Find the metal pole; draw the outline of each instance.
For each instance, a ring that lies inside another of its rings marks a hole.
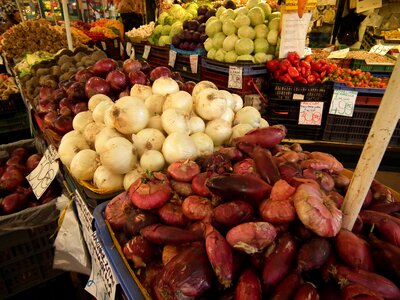
[[[69,50],[73,51],[73,45],[71,31],[69,16],[67,5],[67,0],[62,0],[62,6],[63,12],[67,38],[68,48]]]

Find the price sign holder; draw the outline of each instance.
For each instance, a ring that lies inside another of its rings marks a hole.
[[[329,110],[329,114],[351,117],[353,116],[354,107],[358,92],[357,91],[343,90],[336,90],[335,88],[332,98],[331,104]]]
[[[243,71],[242,67],[234,66],[229,66],[228,89],[229,88],[231,88],[242,89],[243,83],[243,76],[242,78]]]
[[[144,48],[143,57],[144,59],[148,59],[151,49],[152,48],[148,45],[145,45]]]
[[[132,52],[133,48],[131,42],[127,42],[126,47],[126,52],[129,57],[131,57]]]
[[[172,67],[172,69],[175,65],[176,58],[177,54],[177,52],[173,50],[170,50],[169,53],[169,60],[168,65]]]
[[[394,46],[379,45],[375,45],[370,49],[369,53],[376,53],[382,55],[386,55],[388,51],[392,49],[393,47]]]
[[[305,101],[300,103],[299,117],[298,124],[301,125],[308,125],[321,126],[323,109],[324,102],[317,102]]]
[[[121,41],[119,47],[120,45],[120,56],[123,57],[124,55],[124,49],[123,44]]]
[[[198,55],[191,55],[189,56],[191,69],[192,74],[197,74],[198,68]]]
[[[105,41],[101,41],[101,44],[104,51],[108,50],[107,49],[107,47]]]
[[[47,189],[56,176],[59,170],[59,164],[58,159],[59,157],[57,151],[51,144],[46,150],[41,159],[37,167],[26,177],[37,199],[39,199]]]

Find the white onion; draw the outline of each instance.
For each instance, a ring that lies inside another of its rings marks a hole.
[[[104,146],[100,154],[100,158],[101,164],[108,168],[111,171],[117,174],[124,174],[130,171],[136,166],[137,162],[137,156],[136,149],[130,141],[125,138],[121,137],[114,137],[107,141]]]
[[[143,154],[140,159],[140,165],[142,169],[150,171],[159,171],[163,169],[165,165],[165,160],[163,155],[160,151],[154,150],[148,150],[143,153]]]
[[[230,92],[225,90],[220,90],[220,93],[223,94],[227,102],[227,107],[232,109],[233,110],[235,108],[236,102],[234,99],[234,98]]]
[[[149,114],[147,109],[144,104],[144,101],[139,98],[129,96],[125,96],[116,101],[110,113],[113,123],[114,127],[120,132],[124,134],[129,134],[136,133],[142,129],[146,127],[149,118]]]
[[[108,191],[118,191],[124,189],[123,185],[124,175],[114,173],[104,166],[102,166],[102,165],[98,167],[94,173],[93,178],[93,182],[96,187],[103,190]]]
[[[147,128],[152,128],[157,129],[164,133],[165,132],[162,126],[161,116],[159,115],[155,115],[157,116],[150,117],[149,121],[147,125]]]
[[[192,93],[193,101],[196,102],[197,96],[201,91],[207,88],[212,88],[218,90],[217,86],[213,83],[214,82],[203,80],[205,81],[201,81],[195,85],[192,91]]]
[[[112,103],[114,104],[110,106],[105,109],[103,118],[104,124],[108,127],[114,128],[114,123],[113,125],[114,120],[112,114],[112,113],[115,103]]]
[[[212,140],[214,144],[214,146],[219,146],[225,144],[229,139],[232,133],[231,123],[221,119],[214,119],[216,120],[209,121],[206,125],[205,132]]]
[[[77,131],[83,132],[86,125],[92,122],[94,122],[91,111],[82,111],[75,115],[73,119],[73,126],[74,130],[79,130]]]
[[[136,181],[137,179],[142,177],[145,173],[145,171],[140,167],[138,167],[130,171],[124,175],[123,184],[125,190],[128,190],[132,183]]]
[[[236,112],[242,108],[243,106],[243,99],[237,94],[231,93],[233,94],[231,94],[235,103],[235,105],[233,109],[234,112]]]
[[[227,102],[222,94],[218,90],[211,88],[206,88],[199,93],[196,98],[195,107],[196,112],[199,116],[205,120],[213,120],[219,118],[223,114],[227,107]]]
[[[222,114],[220,118],[224,120],[225,120],[231,124],[232,124],[233,120],[234,120],[235,114],[231,108],[227,107],[223,114]]]
[[[79,180],[92,181],[94,173],[100,164],[99,157],[98,153],[96,151],[89,149],[84,149],[75,155],[71,162],[70,166],[70,170],[72,175]]]
[[[152,116],[157,115],[161,115],[164,102],[166,97],[162,95],[161,95],[154,94],[149,97],[145,99],[145,105],[149,112],[149,115]]]
[[[270,126],[268,122],[268,121],[263,118],[261,118],[260,121],[260,128],[268,127]]]
[[[192,115],[189,120],[189,126],[190,132],[191,134],[199,132],[204,132],[205,128],[205,123],[203,119],[197,116],[194,116]]]
[[[99,133],[105,126],[104,124],[95,122],[91,122],[93,123],[89,123],[85,128],[83,132],[83,135],[85,139],[91,148],[94,148],[94,145],[96,137]]]
[[[140,131],[136,134],[132,134],[132,140],[137,150],[139,157],[147,150],[156,150],[160,151],[162,147],[162,145],[165,139],[164,135],[160,130],[152,128],[145,128]]]
[[[165,131],[168,135],[174,132],[179,132],[188,134],[190,133],[189,122],[188,117],[178,112],[174,109],[171,108],[164,111],[161,117],[162,126]]]
[[[104,123],[104,119],[105,111],[114,105],[115,104],[111,101],[102,101],[94,108],[92,116],[94,121],[100,123]]]
[[[104,102],[102,101],[112,102],[112,100],[109,96],[102,94],[96,94],[91,97],[88,102],[88,109],[93,112],[95,108],[99,103]]]
[[[229,144],[232,145],[234,144],[234,140],[235,138],[243,136],[250,131],[254,129],[250,124],[238,124],[232,127],[232,134],[230,139]]]
[[[169,94],[171,94],[175,93],[179,91],[179,86],[177,82],[173,79],[169,77],[160,77],[153,82],[152,89],[153,94],[157,94],[165,96]]]
[[[61,143],[65,140],[71,137],[73,137],[84,138],[82,133],[77,130],[72,130],[68,132],[61,138],[60,144]]]
[[[82,150],[84,149],[88,149],[90,148],[83,135],[79,135],[81,136],[71,136],[62,140],[60,144],[58,149],[58,153],[62,162],[65,166],[70,167],[71,162],[74,156]]]
[[[178,92],[168,95],[164,101],[162,110],[164,111],[170,108],[172,108],[181,113],[189,115],[191,113],[193,105],[192,97],[188,92],[184,91],[178,91]]]
[[[212,140],[208,135],[203,132],[198,132],[191,135],[190,136],[191,138],[194,142],[198,151],[199,156],[206,156],[212,154],[214,150],[214,144]]]
[[[102,151],[103,151],[105,143],[112,138],[117,137],[122,137],[122,134],[117,131],[116,129],[109,127],[104,127],[97,135],[95,139],[95,149],[100,155]]]
[[[177,132],[174,132],[167,136],[164,142],[162,149],[162,153],[167,163],[170,164],[179,160],[195,159],[198,154],[196,146],[192,139],[186,134]]]
[[[234,120],[234,125],[241,124],[250,124],[253,128],[257,128],[260,127],[261,115],[259,111],[255,108],[251,106],[246,106],[236,112]]]
[[[134,84],[130,91],[130,96],[139,98],[143,100],[144,100],[152,95],[152,89],[150,86],[139,84]]]

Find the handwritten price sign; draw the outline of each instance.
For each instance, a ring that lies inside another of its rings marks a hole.
[[[242,67],[233,66],[229,66],[228,89],[229,88],[243,89],[242,88],[242,83],[243,85],[242,78],[242,74],[243,72]]]
[[[319,126],[321,125],[323,108],[323,102],[301,102],[300,104],[300,108],[298,124],[303,125],[312,125]]]
[[[354,107],[358,92],[357,91],[343,90],[334,90],[334,91],[329,111],[329,114],[339,115],[343,116],[352,117],[354,109]]]

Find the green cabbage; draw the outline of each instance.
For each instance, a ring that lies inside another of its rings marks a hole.
[[[245,7],[242,7],[235,9],[235,12],[237,16],[241,14],[247,15],[249,10]]]
[[[223,22],[227,20],[231,20],[230,19],[234,20],[236,16],[236,14],[233,9],[227,9],[220,15],[219,19]]]
[[[252,27],[248,26],[243,26],[238,29],[238,37],[241,38],[247,38],[254,39],[256,34],[254,29]]]
[[[178,4],[173,4],[169,10],[168,9],[168,14],[173,18],[179,20],[183,19],[186,13],[185,9],[180,5]]]
[[[228,35],[235,34],[236,34],[237,30],[234,20],[230,19],[223,22],[222,30],[224,34],[228,36]]]
[[[164,25],[162,29],[161,35],[166,36],[167,34],[168,36],[171,30],[171,25]]]
[[[270,21],[275,18],[279,18],[281,17],[281,13],[277,11],[278,12],[274,12],[269,15],[268,20]]]
[[[261,8],[264,12],[266,20],[267,19],[271,13],[272,10],[269,4],[267,3],[262,2],[257,5],[257,6]]]
[[[254,27],[256,33],[255,37],[258,38],[266,38],[269,31],[268,26],[264,24],[260,24]]]
[[[204,47],[206,51],[210,51],[213,47],[213,42],[212,38],[207,38],[205,42],[204,43]]]
[[[173,37],[175,35],[179,34],[179,33],[184,30],[183,29],[182,22],[180,21],[175,22],[171,27],[171,29],[169,35],[171,37]]]
[[[219,32],[215,34],[212,39],[213,43],[213,48],[218,49],[222,48],[224,40],[225,40],[226,36],[224,33],[220,32]]]
[[[165,24],[164,23],[164,19],[169,16],[168,13],[169,12],[162,12],[159,16],[157,20],[157,23],[161,25]]]
[[[249,10],[248,16],[250,19],[252,27],[253,26],[255,26],[259,24],[263,24],[265,19],[265,15],[263,10],[259,7],[254,7]]]
[[[258,38],[254,40],[254,52],[257,53],[267,53],[269,45],[267,40],[263,38]]]
[[[206,21],[205,25],[206,23],[206,26],[210,23],[215,20],[219,20],[216,16],[212,16]]]
[[[233,51],[226,52],[225,55],[225,62],[228,63],[235,63],[237,59],[238,56],[237,56],[236,52],[232,50]]]
[[[241,55],[239,56],[238,56],[236,61],[250,61],[254,63],[254,57],[251,55]]]
[[[205,33],[210,37],[212,37],[217,33],[222,31],[222,22],[217,19],[218,20],[213,21],[206,25],[206,28]]]
[[[172,25],[174,22],[174,17],[170,16],[167,16],[164,20],[164,26],[167,25]]]
[[[276,30],[270,30],[267,36],[267,40],[269,44],[274,45],[278,44],[277,43],[278,35],[278,31]]]
[[[224,62],[225,58],[225,54],[226,52],[222,49],[218,49],[215,54],[214,56],[214,60],[222,62]]]
[[[156,35],[161,35],[163,29],[163,25],[157,25],[154,29],[153,34]]]
[[[223,49],[228,52],[229,51],[231,51],[235,49],[235,44],[236,42],[239,38],[234,34],[227,36],[223,42]]]
[[[208,59],[212,59],[213,61],[216,51],[216,49],[212,48],[213,49],[209,49],[211,50],[207,52],[207,57]]]
[[[249,26],[251,22],[249,17],[248,16],[243,14],[239,14],[235,19],[235,25],[238,29],[239,28],[246,26]]]
[[[223,6],[221,6],[217,9],[215,17],[216,16],[218,19],[225,10],[226,12],[226,8]]]
[[[257,53],[254,55],[254,59],[255,63],[260,64],[262,64],[268,61],[268,55],[265,53]]]
[[[159,38],[158,45],[159,46],[163,46],[171,44],[172,38],[169,36],[162,36]]]
[[[246,5],[246,8],[250,10],[252,8],[258,5],[261,1],[262,0],[249,0]]]
[[[279,18],[275,18],[271,20],[268,24],[269,31],[270,30],[278,30],[279,28],[280,20]]]
[[[239,56],[242,55],[247,55],[251,54],[254,50],[254,45],[253,41],[249,38],[241,38],[235,42],[235,51]]]

